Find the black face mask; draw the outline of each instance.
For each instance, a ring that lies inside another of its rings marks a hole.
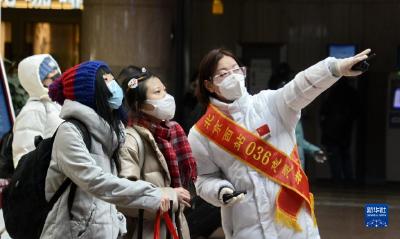
[[[59,73],[56,74],[51,77],[48,77],[48,78],[53,80],[54,81],[62,75]]]
[[[59,73],[55,74],[54,76],[50,77],[46,77],[46,79],[44,80],[51,79],[53,83],[57,78],[58,78],[62,75]],[[48,88],[48,86],[44,85],[42,85],[46,88]]]

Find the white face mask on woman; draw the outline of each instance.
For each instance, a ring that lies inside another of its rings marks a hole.
[[[247,90],[245,86],[245,76],[242,74],[232,74],[228,76],[225,79],[220,82],[214,84],[217,86],[222,97],[226,98],[225,99],[233,101],[238,99],[247,92]]]
[[[151,105],[155,108],[152,110],[148,110],[142,109],[143,112],[156,118],[160,120],[171,120],[174,116],[176,107],[174,97],[168,94],[166,94],[164,98],[155,100],[151,100],[149,99],[143,102]]]

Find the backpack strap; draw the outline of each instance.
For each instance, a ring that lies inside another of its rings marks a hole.
[[[82,134],[83,138],[83,140],[88,150],[92,149],[91,148],[91,138],[90,133],[85,124],[81,122],[82,121],[76,119],[70,118],[71,119],[67,119],[66,122],[69,122],[75,125],[79,130]]]
[[[48,203],[49,208],[52,208],[54,205],[64,192],[71,183],[72,181],[68,178],[64,180],[64,181],[52,197]]]
[[[71,178],[66,178],[64,181],[50,200],[48,204],[51,209],[57,201],[65,191],[68,187],[70,185],[71,185],[70,190],[68,197],[68,208],[70,219],[72,219],[72,215],[71,210],[76,190],[76,184],[72,182]],[[64,122],[69,122],[75,125],[79,130],[82,134],[83,140],[88,150],[92,149],[91,148],[91,138],[90,133],[86,126],[80,121],[76,119],[70,118],[72,119],[68,119]],[[53,140],[55,138],[56,132],[53,136]]]

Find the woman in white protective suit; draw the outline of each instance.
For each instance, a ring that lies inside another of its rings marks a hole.
[[[278,90],[266,90],[254,95],[248,94],[245,85],[246,71],[231,52],[223,49],[214,49],[207,54],[200,63],[199,72],[198,96],[200,101],[208,106],[207,110],[200,120],[190,130],[189,141],[198,166],[198,178],[196,182],[197,193],[204,199],[213,205],[221,207],[222,223],[226,238],[243,239],[279,239],[313,239],[320,238],[314,213],[313,197],[309,190],[307,178],[300,166],[296,144],[295,128],[301,113],[301,109],[305,107],[321,93],[332,85],[342,76],[357,76],[363,72],[350,69],[357,63],[366,59],[369,49],[353,57],[343,59],[327,58],[297,74],[293,80]]]

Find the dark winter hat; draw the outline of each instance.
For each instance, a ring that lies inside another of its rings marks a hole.
[[[65,99],[68,99],[80,102],[81,103],[94,109],[95,107],[95,92],[96,74],[100,67],[104,67],[109,69],[108,65],[101,61],[87,61],[71,68],[64,72],[61,77],[54,81],[49,87],[49,95],[52,100],[57,102],[63,104]]]
[[[39,76],[41,81],[45,80],[48,75],[55,70],[58,70],[59,68],[57,62],[50,57],[45,57],[47,58],[44,58],[39,67]]]

